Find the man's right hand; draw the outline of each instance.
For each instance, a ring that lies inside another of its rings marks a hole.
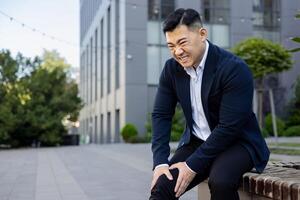
[[[169,180],[173,180],[173,178],[169,170],[169,166],[160,166],[156,168],[155,169],[153,173],[153,176],[151,184],[151,191],[155,185],[157,180],[161,175],[165,174],[166,176]]]

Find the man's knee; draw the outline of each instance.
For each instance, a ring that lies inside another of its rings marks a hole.
[[[151,197],[153,197],[149,199],[178,199],[176,198],[175,198],[175,194],[174,189],[176,184],[176,180],[178,175],[178,169],[176,173],[175,171],[177,170],[172,170],[170,171],[173,177],[173,180],[169,180],[166,175],[161,175],[158,179],[156,183],[151,192]]]
[[[164,174],[159,177],[156,183],[156,187],[159,188],[164,189],[168,188],[169,189],[173,188],[174,189],[176,184],[176,180],[178,176],[178,170],[176,169],[172,169],[174,170],[170,170],[171,175],[172,173],[173,180],[168,179],[166,175],[164,175]]]

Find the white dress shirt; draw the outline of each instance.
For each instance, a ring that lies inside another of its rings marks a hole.
[[[194,122],[193,127],[193,134],[197,137],[204,141],[208,138],[211,133],[207,120],[204,113],[202,101],[201,96],[201,89],[203,73],[207,56],[209,47],[209,44],[206,40],[206,46],[204,54],[202,59],[197,68],[192,67],[184,68],[186,72],[190,77],[190,95],[191,99],[192,117]]]

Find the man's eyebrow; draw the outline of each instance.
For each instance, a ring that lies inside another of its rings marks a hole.
[[[179,43],[182,41],[188,39],[186,37],[182,37],[184,38],[180,38],[179,41],[178,39],[176,43],[178,44]],[[167,42],[167,45],[175,45],[171,42]]]
[[[188,38],[184,37],[182,38],[178,40],[177,39],[177,43],[181,43],[180,42],[187,39]]]

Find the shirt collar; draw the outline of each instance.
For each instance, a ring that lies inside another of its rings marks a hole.
[[[204,54],[202,59],[197,68],[201,68],[204,69],[205,63],[207,58],[209,46],[209,42],[208,44],[207,39],[205,42],[206,46]]]

